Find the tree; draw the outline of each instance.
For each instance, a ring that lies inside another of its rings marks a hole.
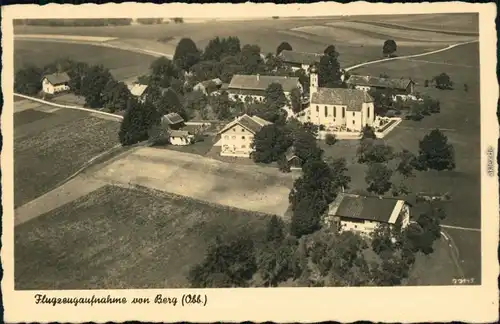
[[[179,72],[175,66],[172,61],[165,57],[160,57],[151,63],[150,68],[151,74],[148,84],[150,85],[154,84],[161,88],[166,88],[171,87],[172,79],[179,78]]]
[[[322,155],[323,151],[317,146],[316,139],[311,133],[307,131],[302,129],[297,131],[293,136],[293,144],[295,148],[295,154],[305,163],[309,161],[316,161],[321,160]]]
[[[193,288],[209,288],[232,287],[244,287],[257,270],[255,248],[252,239],[243,233],[237,233],[237,235],[227,235],[227,237],[217,237],[214,244],[211,244],[207,250],[204,261],[189,270],[188,279]]]
[[[266,240],[269,242],[278,243],[278,244],[282,242],[285,236],[284,229],[286,228],[282,219],[275,215],[273,215],[269,220],[267,225],[266,236]]]
[[[365,180],[368,186],[367,190],[376,194],[381,195],[385,194],[386,192],[390,190],[392,184],[391,181],[392,172],[385,164],[379,163],[373,163],[368,165],[368,169],[366,173]]]
[[[86,74],[83,78],[81,82],[81,87],[80,92],[85,98],[86,105],[92,108],[99,108],[103,107],[104,103],[103,96],[103,89],[105,88],[109,81],[113,79],[111,74],[108,69],[104,68],[101,64],[96,66],[93,66],[88,69]]]
[[[340,65],[338,61],[338,54],[335,49],[334,45],[331,45],[325,49],[325,54],[321,58],[318,66],[319,86],[322,87],[339,87],[342,85],[341,76]]]
[[[383,55],[389,57],[393,55],[397,50],[397,45],[395,41],[391,39],[390,40],[386,40],[383,45]]]
[[[288,238],[276,245],[269,245],[260,251],[258,258],[259,272],[264,282],[264,286],[269,287],[276,287],[279,283],[295,277],[297,272],[297,260],[295,257],[295,253],[298,242],[293,238]]]
[[[120,143],[125,146],[128,145],[132,145],[142,141],[147,140],[150,134],[150,130],[154,125],[158,125],[160,122],[160,117],[157,112],[151,104],[147,102],[142,104],[133,99],[130,99],[127,104],[127,108],[124,117],[120,126],[119,134],[118,134]]]
[[[223,41],[217,36],[209,41],[209,42],[205,48],[203,55],[203,60],[209,60],[218,61],[222,58],[221,57],[224,52]]]
[[[260,131],[255,134],[252,144],[253,151],[252,156],[253,160],[258,163],[270,163],[278,160],[281,155],[284,154],[287,149],[292,144],[292,140],[283,127],[275,124],[271,124],[263,127]]]
[[[363,127],[362,132],[362,140],[365,139],[376,139],[375,131],[373,127],[367,125]]]
[[[419,142],[419,160],[424,163],[427,168],[440,171],[445,170],[453,170],[455,167],[455,157],[453,145],[448,143],[448,138],[438,129],[434,129]]]
[[[118,82],[114,80],[109,80],[105,87],[103,91],[103,95],[104,107],[108,109],[112,113],[116,111],[121,111],[127,109],[127,103],[130,98],[130,93],[126,85],[122,82]]]
[[[201,54],[192,39],[188,38],[182,38],[177,45],[173,58],[173,59],[177,66],[186,71],[188,71],[195,63],[199,62]]]
[[[416,160],[416,159],[415,155],[411,152],[405,149],[404,149],[399,153],[397,155],[398,159],[399,157],[399,162],[397,168],[396,166],[396,171],[398,172],[406,178],[412,177],[414,175],[413,172]]]
[[[450,77],[450,76],[445,73],[441,73],[433,78],[433,80],[435,83],[435,87],[439,89],[448,89],[448,90],[453,88],[453,83]]]
[[[276,51],[276,55],[279,55],[282,51],[286,50],[291,51],[293,50],[292,46],[287,42],[283,42],[277,47]]]
[[[199,114],[202,110],[206,108],[208,101],[206,96],[203,92],[199,91],[192,91],[186,96],[184,104],[184,108],[188,116],[192,116],[196,114],[197,113]]]
[[[42,75],[43,73],[41,69],[33,65],[29,65],[24,68],[17,71],[15,75],[14,84],[14,90],[15,92],[31,96],[38,94],[42,88],[41,83]]]
[[[428,87],[429,85],[429,81],[426,79],[424,82],[424,87]]]
[[[262,49],[257,45],[249,45],[247,44],[242,47],[241,51],[238,56],[239,64],[243,67],[243,71],[247,74],[255,74],[261,71],[264,71],[265,69],[264,63],[260,54]]]
[[[349,188],[349,184],[351,180],[351,177],[345,174],[348,172],[347,166],[347,162],[345,158],[338,158],[330,160],[328,164],[330,168],[331,182],[332,187],[336,190],[341,189],[345,189]]]
[[[296,88],[294,88],[290,93],[290,97],[291,107],[293,112],[296,113],[300,112],[302,109],[302,98],[300,89]]]
[[[330,146],[335,144],[337,141],[336,136],[333,134],[326,134],[325,137],[325,143]]]
[[[266,88],[265,93],[265,99],[264,99],[266,104],[270,110],[277,110],[283,108],[287,103],[287,99],[284,93],[282,85],[278,83],[272,83]]]
[[[372,250],[379,255],[387,252],[391,252],[395,249],[395,245],[392,240],[393,236],[392,230],[388,224],[378,224],[375,228],[371,235],[372,239],[371,244]]]
[[[364,162],[373,163],[379,163],[386,162],[390,160],[394,157],[393,148],[383,143],[378,143],[371,139],[366,139],[361,141],[357,151],[358,161],[360,163],[366,163]]]
[[[431,204],[429,204],[426,211],[420,214],[416,223],[410,224],[407,228],[404,233],[414,251],[420,251],[425,254],[433,253],[433,249],[432,247],[435,240],[439,239],[441,235],[441,229],[440,225],[442,220],[445,219],[446,215],[443,209],[437,208]]]
[[[227,93],[228,92],[223,91],[220,95],[214,96],[209,97],[210,103],[210,105],[218,120],[226,120],[230,118],[231,116],[231,105],[232,103]]]
[[[299,238],[304,235],[307,235],[313,233],[322,227],[320,223],[321,219],[322,209],[326,208],[320,200],[313,196],[311,197],[305,197],[299,200],[294,208],[293,213],[291,219],[291,224],[290,226],[291,234]]]
[[[183,107],[179,97],[177,93],[173,89],[169,88],[168,89],[164,89],[160,91],[159,96],[155,104],[160,115],[163,116],[169,113],[177,113],[186,120],[189,117]]]

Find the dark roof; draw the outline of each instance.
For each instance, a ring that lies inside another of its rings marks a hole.
[[[311,101],[311,105],[319,105],[323,104],[334,105],[343,105],[347,106],[347,111],[361,111],[363,103],[373,102],[373,98],[369,94],[364,91],[355,89],[335,88],[319,88],[317,92],[313,93]]]
[[[184,120],[179,114],[175,113],[170,113],[163,116],[163,117],[166,122],[171,125],[173,124],[177,124],[183,122],[184,122]]]
[[[65,72],[61,73],[55,73],[43,76],[53,85],[57,85],[66,83],[70,81],[70,79],[69,75]]]
[[[231,80],[229,85],[229,89],[263,90],[266,90],[269,85],[273,83],[277,83],[282,85],[284,92],[291,92],[295,88],[297,88],[299,81],[299,77],[276,76],[254,75],[234,75]]]
[[[330,206],[329,215],[347,218],[368,220],[382,222],[389,222],[391,216],[399,200],[392,198],[383,198],[340,193]]]
[[[285,50],[280,53],[278,57],[284,62],[293,63],[303,64],[307,64],[310,65],[315,63],[319,63],[321,58],[323,55],[322,54],[314,53],[299,52],[293,51]]]
[[[405,90],[408,86],[412,80],[403,78],[399,79],[384,78],[368,76],[355,75],[351,75],[345,83],[362,86],[368,86],[382,88],[390,88],[394,89]]]

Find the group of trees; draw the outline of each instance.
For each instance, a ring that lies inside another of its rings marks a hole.
[[[107,108],[112,112],[125,109],[130,94],[125,84],[114,79],[109,70],[100,65],[89,65],[83,62],[78,62],[67,59],[60,59],[41,68],[31,65],[17,71],[15,75],[14,86],[15,91],[24,94],[33,96],[38,94],[41,90],[41,81],[44,75],[65,72],[69,75],[70,79],[69,83],[70,91],[76,95],[84,97],[86,102],[86,106],[92,108]]]
[[[358,147],[357,153],[358,163],[364,163],[368,164],[368,168],[366,172],[365,180],[367,184],[367,191],[381,196],[391,190],[394,196],[405,195],[409,193],[404,181],[409,178],[414,176],[414,170],[423,171],[431,169],[439,171],[446,170],[453,170],[455,166],[454,148],[448,141],[447,137],[438,129],[433,130],[419,141],[419,151],[417,156],[405,149],[399,152],[394,152],[393,148],[382,141],[376,139],[373,133],[368,128],[363,131],[363,136]],[[393,183],[391,179],[395,173],[401,174],[403,181],[398,185]],[[391,163],[394,167],[390,167]]]

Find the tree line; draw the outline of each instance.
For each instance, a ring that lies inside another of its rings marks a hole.
[[[14,25],[23,25],[46,26],[58,26],[71,27],[94,26],[119,26],[130,25],[134,19],[128,18],[81,18],[77,19],[14,19]]]

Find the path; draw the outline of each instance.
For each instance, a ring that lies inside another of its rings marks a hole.
[[[441,234],[446,241],[447,244],[450,249],[449,250],[451,258],[460,276],[460,278],[464,278],[465,277],[464,272],[460,264],[459,257],[459,251],[451,236],[444,231],[441,231]]]
[[[474,228],[462,227],[458,226],[446,225],[442,224],[441,227],[443,228],[447,228],[460,230],[471,231],[481,232],[481,229]]]
[[[88,179],[80,176],[73,179],[45,194],[16,209],[14,213],[14,225],[17,226],[37,217],[49,212],[79,198],[84,196],[106,185],[106,182],[95,179]]]
[[[386,58],[362,63],[345,68],[344,67],[345,71],[350,71],[361,67],[378,63],[386,62],[396,60],[406,59],[424,56],[438,53],[455,48],[456,47],[468,44],[479,42],[479,40],[472,40],[474,41],[470,41],[461,43],[453,44],[441,49],[431,51],[418,54],[409,55],[396,57]]]

